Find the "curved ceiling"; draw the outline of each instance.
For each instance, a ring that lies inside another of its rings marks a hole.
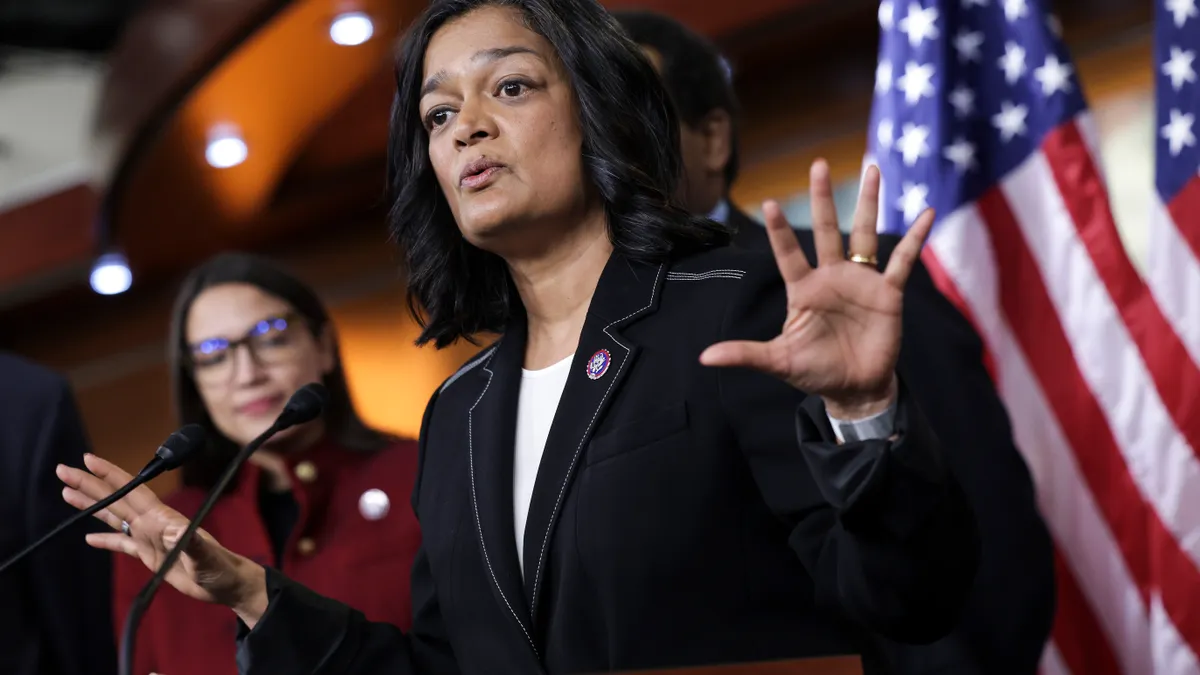
[[[152,276],[191,262],[219,248],[259,246],[310,227],[326,226],[380,202],[388,115],[393,89],[393,46],[400,31],[425,5],[412,0],[298,0],[288,3],[260,0],[242,4],[241,17],[228,17],[227,25],[259,26],[232,48],[160,119],[127,117],[125,152],[117,154],[110,181],[105,185],[104,217],[139,277]],[[736,4],[718,1],[659,0],[650,3],[611,0],[609,7],[647,6],[678,16],[709,35],[732,33],[800,5],[804,0],[747,0]],[[204,149],[213,130],[228,125],[238,130],[250,151],[244,163],[228,169],[213,169],[205,160]],[[329,25],[338,12],[354,10],[369,14],[377,28],[368,43],[352,47],[338,46],[328,36]],[[122,131],[110,111],[122,106],[119,82],[130,79],[115,63],[101,134]],[[128,70],[147,68],[144,61]]]
[[[329,1],[309,0],[287,4],[228,58],[216,65],[167,119],[153,139],[125,158],[107,192],[105,216],[136,271],[152,275],[160,270],[181,265],[221,247],[259,245],[285,232],[329,216],[357,186],[334,180],[318,189],[288,190],[283,183],[299,157],[308,155],[311,142],[324,149],[322,168],[339,169],[355,137],[369,133],[386,122],[387,105],[374,105],[356,115],[343,113],[347,102],[372,89],[364,85],[376,81],[388,58],[395,27],[403,22],[400,3],[387,0],[363,0],[354,4],[371,15],[379,29],[371,40],[354,48],[337,45],[327,36],[334,13]],[[204,153],[214,131],[223,127],[236,131],[249,149],[244,163],[219,170],[208,165]],[[319,139],[331,118],[347,122],[334,133],[351,143]]]
[[[393,46],[401,30],[426,4],[420,0],[165,0],[147,4],[131,20],[112,53],[94,124],[95,164],[91,200],[99,203],[97,218],[56,230],[54,242],[36,236],[37,246],[14,236],[5,256],[15,263],[0,272],[0,280],[10,285],[8,298],[0,294],[0,305],[44,299],[56,289],[40,288],[14,301],[13,284],[65,266],[76,271],[66,276],[66,294],[84,289],[81,271],[90,256],[114,244],[126,254],[139,285],[165,277],[219,249],[262,247],[310,228],[334,225],[381,205],[388,115],[393,89]],[[806,4],[809,0],[744,0],[738,4],[718,0],[610,0],[609,8],[641,6],[673,14],[711,37],[738,34]],[[243,164],[218,170],[207,163],[204,151],[215,129],[236,129],[250,149]],[[348,47],[333,43],[328,32],[335,15],[349,11],[365,12],[374,22],[374,35],[364,44]]]

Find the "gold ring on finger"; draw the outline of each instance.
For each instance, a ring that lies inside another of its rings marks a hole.
[[[856,254],[851,254],[848,259],[852,262],[867,265],[873,267],[877,266],[878,261],[875,255],[867,256]]]

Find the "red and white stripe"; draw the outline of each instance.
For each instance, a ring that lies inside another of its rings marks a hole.
[[[942,218],[923,254],[940,287],[974,323],[984,341],[1001,396],[1011,417],[1015,439],[1034,475],[1040,503],[1056,543],[1059,595],[1055,629],[1042,666],[1046,675],[1200,675],[1200,408],[1200,369],[1194,356],[1200,351],[1200,275],[1194,247],[1185,273],[1191,286],[1157,302],[1128,259],[1116,229],[1098,166],[1089,115],[1085,114],[1049,133],[1039,150],[978,201]]]
[[[1156,191],[1150,220],[1146,260],[1146,281],[1159,305],[1185,346],[1194,362],[1200,363],[1200,175],[1196,175],[1169,204],[1163,204]]]

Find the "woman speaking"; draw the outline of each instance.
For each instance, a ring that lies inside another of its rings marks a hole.
[[[234,554],[203,531],[166,580],[186,595],[231,607],[241,620],[237,659],[244,674],[340,673],[573,673],[864,652],[868,630],[907,642],[933,641],[950,630],[971,583],[979,552],[973,516],[941,459],[937,442],[898,377],[902,289],[934,216],[923,213],[881,273],[874,262],[879,172],[866,171],[847,254],[838,231],[826,165],[812,168],[813,219],[820,260],[810,267],[776,204],[765,205],[774,256],[733,249],[723,225],[689,215],[671,201],[680,168],[677,120],[653,67],[594,0],[435,0],[408,34],[399,65],[389,162],[394,199],[390,223],[406,254],[410,306],[424,326],[420,340],[442,346],[484,331],[503,335],[436,390],[425,411],[413,503],[424,537],[411,574],[412,629],[368,622],[359,611],[312,592],[276,571]],[[100,515],[119,532],[90,536],[91,545],[135,556],[154,569],[188,523],[143,487]],[[130,477],[103,460],[89,457],[87,469],[59,469],[72,504],[87,506]]]

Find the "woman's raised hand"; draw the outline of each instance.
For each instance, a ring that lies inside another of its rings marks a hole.
[[[903,290],[935,218],[932,209],[921,214],[893,251],[883,270],[877,268],[878,237],[876,230],[880,185],[879,168],[870,165],[865,172],[849,239],[849,255],[845,252],[837,220],[828,167],[823,161],[814,162],[811,173],[811,205],[818,266],[811,266],[777,203],[769,202],[764,206],[766,226],[778,266],[786,283],[788,303],[787,317],[779,335],[770,341],[728,341],[711,346],[700,356],[703,363],[713,366],[753,368],[775,376],[804,391],[823,396],[829,415],[849,419],[864,417],[887,408],[896,393],[895,369],[900,347]]]
[[[164,580],[190,598],[231,606],[251,622],[265,610],[265,571],[261,566],[224,548],[203,529],[199,529]],[[95,515],[115,531],[88,535],[87,540],[91,546],[136,557],[152,571],[157,570],[190,523],[188,519],[162,502],[151,489],[143,485]],[[63,465],[57,466],[57,475],[65,484],[63,499],[81,511],[107,497],[131,480],[131,476],[105,459],[89,454],[84,459],[88,471]]]

